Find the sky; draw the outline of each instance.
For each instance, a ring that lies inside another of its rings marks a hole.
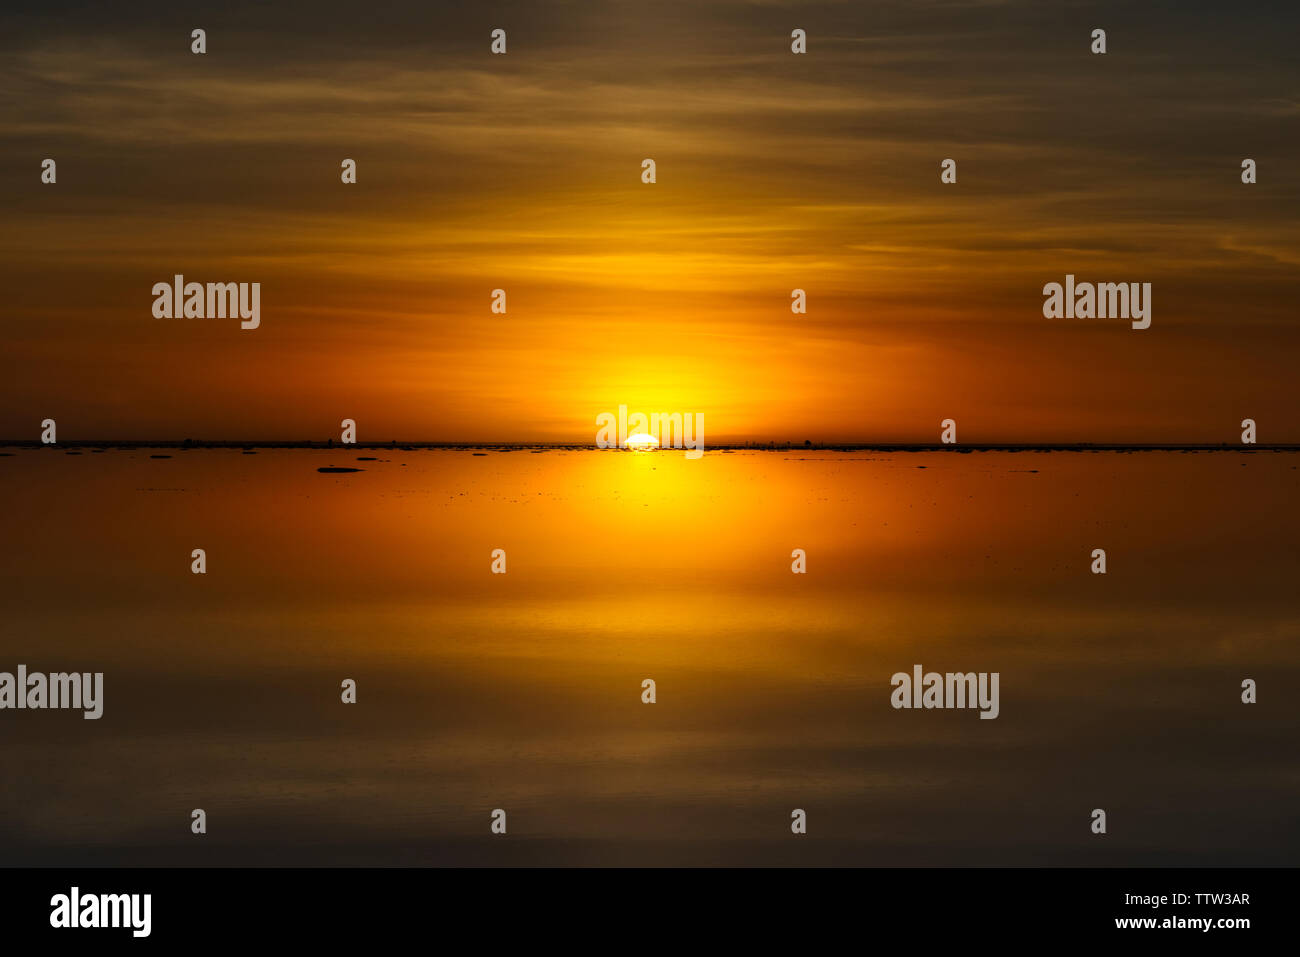
[[[37,439],[42,418],[55,418],[61,439],[336,440],[347,417],[363,441],[594,442],[597,416],[618,410],[702,414],[707,441],[930,442],[951,417],[961,442],[1239,442],[1242,418],[1256,419],[1260,443],[1300,441],[1300,397],[1294,373],[1300,314],[1300,61],[1293,49],[1300,9],[1290,3],[1047,3],[1024,0],[792,3],[708,2],[347,3],[55,4],[0,14],[0,192],[6,225],[0,236],[0,439]],[[1070,274],[1080,281],[1152,283],[1152,327],[1135,331],[1123,320],[1044,319],[1042,286]],[[225,319],[155,319],[152,286],[179,273],[197,282],[260,282],[261,326],[251,331]],[[492,29],[507,30],[507,55],[489,53]],[[189,52],[193,28],[207,30],[207,54]],[[792,29],[807,30],[808,53],[790,53]],[[1090,53],[1092,29],[1107,30],[1107,54]],[[57,183],[41,183],[41,160],[57,160]],[[1241,183],[1242,159],[1257,161],[1258,183]],[[507,290],[507,314],[490,312],[494,288]],[[340,182],[342,159],[357,161],[357,183]],[[957,183],[939,181],[944,158],[957,160]],[[807,314],[790,312],[793,289],[807,291]],[[655,159],[657,182],[641,183],[642,159]]]

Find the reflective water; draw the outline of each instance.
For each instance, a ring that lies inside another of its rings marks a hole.
[[[679,452],[371,451],[106,450],[11,449],[0,461],[6,546],[0,550],[0,671],[104,671],[104,718],[86,722],[78,712],[0,711],[0,863],[467,864],[1233,864],[1294,863],[1297,853],[1300,516],[1295,507],[1300,459],[1291,454],[710,452],[693,462]],[[927,670],[1000,672],[1000,718],[980,721],[976,711],[892,709],[889,677],[918,663]],[[507,836],[488,833],[493,808],[508,811]],[[793,808],[807,811],[808,836],[789,833]],[[207,811],[208,834],[190,834],[191,809]],[[1092,809],[1108,811],[1108,834],[1089,832]],[[358,704],[340,703],[342,679],[357,680]],[[1089,572],[1094,547],[1107,550],[1107,575]],[[190,574],[193,548],[206,549],[207,575]],[[1258,681],[1258,704],[1241,703],[1242,679]],[[807,551],[807,575],[791,574],[793,549]],[[506,550],[507,574],[490,574],[495,548]],[[657,703],[641,703],[643,678],[657,682]]]

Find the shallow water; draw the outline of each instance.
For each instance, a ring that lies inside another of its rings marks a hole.
[[[0,864],[699,864],[1282,864],[1297,860],[1300,517],[1295,508],[1300,456],[1282,453],[953,453],[711,452],[694,462],[680,454],[558,451],[119,450],[70,456],[57,449],[12,449],[0,462],[6,546],[0,553],[0,671],[104,671],[104,718],[92,722],[70,711],[0,711]],[[889,677],[918,663],[928,670],[1000,673],[1000,717],[982,721],[975,710],[894,710]],[[491,809],[507,809],[508,835],[489,834]],[[808,836],[790,834],[791,809],[807,810]],[[207,811],[208,834],[190,834],[190,809]],[[191,549],[207,550],[207,575],[190,574]],[[1108,574],[1090,574],[1090,552],[1107,549]],[[1107,809],[1108,833],[1090,833],[1091,809]],[[342,679],[358,681],[358,704],[339,702]],[[790,573],[793,548],[807,550],[808,574]],[[492,549],[506,549],[508,573],[490,574]],[[1258,681],[1259,703],[1240,702],[1245,677]],[[658,703],[641,704],[642,679],[656,679]]]

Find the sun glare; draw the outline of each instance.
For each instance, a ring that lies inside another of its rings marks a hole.
[[[655,437],[647,433],[641,432],[629,436],[625,441],[625,446],[634,451],[650,451],[659,447],[659,442]]]

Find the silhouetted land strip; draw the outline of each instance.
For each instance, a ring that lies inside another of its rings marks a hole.
[[[915,452],[945,452],[959,454],[990,451],[1005,452],[1141,452],[1152,451],[1175,452],[1299,452],[1300,443],[1246,445],[1227,443],[971,443],[952,445],[933,443],[730,443],[706,444],[705,451],[812,451],[908,453]],[[463,443],[419,441],[361,442],[346,445],[330,441],[214,441],[186,439],[182,440],[115,440],[107,441],[73,440],[46,445],[37,440],[0,440],[0,448],[49,448],[54,450],[95,449],[230,449],[234,450],[307,449],[352,451],[371,450],[578,451],[629,451],[615,449],[599,450],[592,444],[566,443]],[[666,448],[657,451],[678,452],[682,449]]]

